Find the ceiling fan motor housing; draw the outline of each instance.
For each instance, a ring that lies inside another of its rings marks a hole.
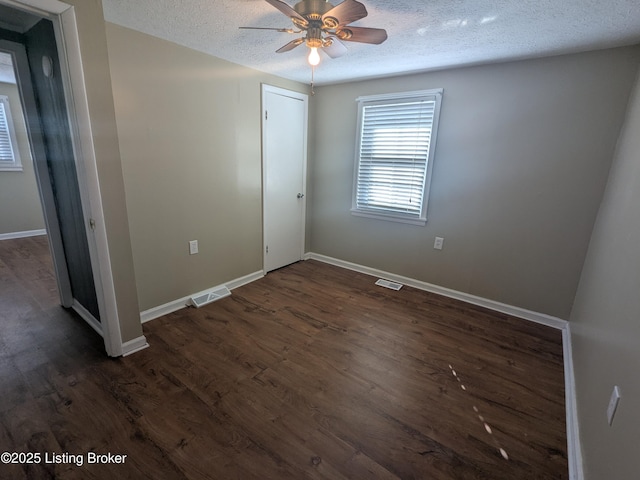
[[[302,0],[294,6],[294,10],[306,19],[308,23],[304,28],[306,32],[305,42],[308,47],[313,48],[320,48],[324,46],[323,37],[323,27],[327,27],[323,23],[323,15],[334,7],[332,4],[324,0]],[[296,18],[292,18],[296,24]]]
[[[324,0],[302,0],[293,7],[296,12],[302,16],[310,19],[321,20],[322,15],[323,15],[335,6]],[[316,17],[318,18],[311,18]]]

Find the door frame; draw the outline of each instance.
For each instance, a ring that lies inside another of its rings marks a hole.
[[[261,85],[261,129],[262,137],[261,141],[262,161],[262,194],[263,203],[262,207],[263,227],[263,240],[262,244],[263,262],[263,272],[266,274],[266,226],[268,219],[266,214],[268,201],[266,184],[267,182],[266,174],[267,170],[266,145],[266,130],[265,126],[266,112],[266,99],[267,93],[273,93],[289,97],[303,101],[304,109],[303,142],[304,157],[302,168],[302,192],[304,196],[302,199],[301,240],[300,253],[300,259],[304,258],[306,246],[306,233],[307,179],[308,149],[308,95],[306,94],[263,83]]]
[[[54,29],[62,76],[68,118],[85,223],[100,318],[100,322],[95,321],[82,306],[74,302],[71,306],[95,330],[103,337],[106,353],[110,356],[119,356],[123,354],[123,347],[105,223],[88,101],[85,83],[75,10],[73,6],[56,0],[0,0],[0,4],[16,9],[29,12],[52,21]],[[61,245],[56,245],[54,255]]]

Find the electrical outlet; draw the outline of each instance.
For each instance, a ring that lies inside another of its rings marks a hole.
[[[198,241],[196,240],[191,240],[193,241],[189,241],[189,254],[192,255],[197,254],[198,252]]]
[[[442,250],[443,246],[444,239],[441,237],[435,237],[434,248],[434,249],[441,250]]]
[[[607,411],[608,424],[611,426],[619,403],[620,397],[620,390],[618,386],[614,386],[613,392],[612,392]]]

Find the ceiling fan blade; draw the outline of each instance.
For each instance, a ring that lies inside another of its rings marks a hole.
[[[327,23],[332,19],[337,20],[332,27],[330,22],[328,28],[334,28],[346,25],[366,17],[368,13],[365,6],[361,3],[355,0],[346,0],[333,8],[323,15],[323,22]]]
[[[292,19],[297,19],[300,23],[305,25],[309,22],[297,12],[294,9],[284,2],[280,0],[264,0],[266,1],[287,16]]]
[[[350,26],[348,27],[341,28],[336,31],[336,35],[340,40],[372,44],[381,44],[388,38],[385,30],[376,28],[358,27]]]
[[[281,53],[289,51],[296,47],[304,42],[304,38],[299,38],[289,42],[285,45],[276,51],[276,53]]]
[[[334,37],[328,37],[332,40],[331,44],[322,48],[322,51],[326,53],[329,57],[333,58],[337,58],[347,53],[347,48],[341,41]]]
[[[271,30],[283,33],[300,33],[300,31],[296,31],[291,28],[282,28],[260,27],[237,27],[240,29],[244,29],[263,30]]]

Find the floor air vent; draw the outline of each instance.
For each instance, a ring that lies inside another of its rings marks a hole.
[[[212,291],[201,294],[191,297],[191,301],[192,305],[198,308],[215,301],[228,296],[231,295],[230,290],[225,286],[216,289]]]
[[[397,291],[401,289],[403,285],[399,283],[393,282],[386,280],[382,279],[378,279],[375,283],[376,285],[391,289]]]

